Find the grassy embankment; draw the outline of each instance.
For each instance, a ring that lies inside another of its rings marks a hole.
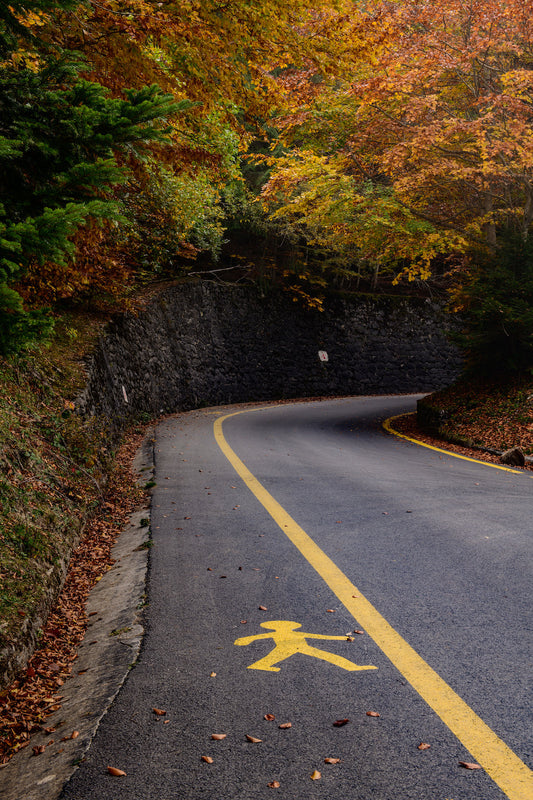
[[[0,360],[0,649],[11,646],[27,633],[28,622],[48,601],[51,579],[58,583],[61,563],[79,537],[88,514],[99,502],[112,459],[106,445],[104,425],[100,420],[84,420],[74,413],[74,400],[85,384],[83,357],[90,349],[102,327],[102,322],[93,318],[79,316],[64,318],[58,322],[56,335],[50,347],[39,349],[13,360]]]
[[[37,637],[38,648],[27,666],[5,692],[0,693],[0,769],[17,750],[30,744],[31,733],[44,728],[48,715],[60,707],[60,688],[71,670],[86,627],[85,602],[91,587],[113,563],[111,549],[118,533],[123,530],[133,509],[146,506],[146,497],[133,478],[131,462],[146,433],[146,423],[131,424],[121,445],[111,445],[105,419],[83,419],[74,412],[74,400],[85,386],[84,356],[90,352],[103,324],[102,319],[82,315],[60,319],[52,345],[15,360],[0,363],[0,665],[4,669],[12,652],[17,652]],[[70,562],[61,594],[57,596],[69,557]],[[43,620],[50,609],[47,623]],[[24,666],[24,656],[18,664]],[[0,676],[6,682],[6,672]]]

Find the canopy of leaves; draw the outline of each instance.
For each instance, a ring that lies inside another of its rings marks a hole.
[[[332,215],[352,232],[351,251],[379,261],[404,263],[408,277],[427,276],[439,253],[459,254],[494,246],[500,230],[514,228],[526,239],[533,219],[532,185],[533,141],[531,130],[533,93],[531,0],[513,0],[499,5],[487,0],[447,0],[438,4],[401,0],[394,3],[371,2],[351,18],[345,34],[362,45],[354,72],[345,71],[336,81],[324,83],[322,90],[283,121],[287,144],[299,146],[280,159],[263,196],[276,216],[289,221],[315,219],[308,234],[313,238],[317,222],[322,222],[326,241],[336,248],[336,233],[329,223]],[[351,200],[339,203],[339,193],[330,189],[331,180],[350,188]],[[317,156],[323,161],[317,170]]]
[[[328,0],[317,5],[310,0],[221,3],[215,0],[111,0],[73,4],[71,0],[17,0],[0,14],[0,90],[6,113],[0,124],[0,160],[3,166],[3,188],[15,186],[14,176],[22,177],[21,191],[9,188],[0,214],[4,311],[23,313],[22,298],[31,305],[81,295],[94,301],[108,289],[113,298],[125,293],[132,281],[158,274],[175,274],[200,252],[219,255],[227,228],[275,231],[278,241],[289,242],[295,254],[293,286],[361,276],[425,281],[436,274],[473,286],[469,276],[478,263],[490,264],[509,244],[508,232],[525,244],[533,224],[533,22],[533,1],[445,0],[437,5],[419,0],[372,1],[363,4]],[[68,105],[69,113],[62,118],[58,108]]]
[[[2,305],[0,323],[3,352],[23,344],[17,325],[24,322],[31,339],[29,307],[79,295],[93,299],[107,292],[116,297],[125,293],[136,276],[172,269],[175,262],[208,250],[215,258],[223,241],[223,215],[247,205],[238,159],[261,122],[287,102],[283,86],[274,79],[274,71],[289,64],[324,63],[330,50],[328,35],[337,14],[329,3],[317,10],[309,0],[299,0],[289,5],[277,0],[223,4],[203,1],[104,0],[98,3],[75,3],[70,0],[15,2],[0,12],[0,44],[3,60],[0,65],[0,172],[4,201],[0,212]]]

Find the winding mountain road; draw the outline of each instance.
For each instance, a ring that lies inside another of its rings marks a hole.
[[[153,491],[151,560],[146,611],[146,635],[140,658],[99,729],[87,757],[62,794],[62,800],[248,800],[278,796],[284,800],[502,800],[533,799],[531,719],[531,656],[532,474],[476,463],[422,447],[383,432],[384,419],[414,408],[414,397],[366,397],[197,411],[167,419],[156,429],[156,485]],[[126,771],[124,778],[109,775],[108,764]],[[481,766],[470,770],[459,762]]]

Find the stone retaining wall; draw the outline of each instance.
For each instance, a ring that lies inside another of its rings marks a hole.
[[[329,298],[323,312],[304,308],[282,292],[263,295],[256,287],[224,286],[206,283],[182,283],[161,291],[138,316],[124,315],[114,320],[98,345],[92,360],[87,388],[79,404],[86,413],[103,413],[119,425],[128,417],[142,413],[154,415],[205,406],[298,397],[433,391],[455,380],[462,361],[457,350],[447,339],[446,332],[453,323],[438,304],[425,300],[390,297]],[[319,350],[327,354],[328,361],[319,360]]]

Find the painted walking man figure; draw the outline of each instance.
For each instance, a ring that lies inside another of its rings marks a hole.
[[[332,653],[319,649],[307,644],[307,639],[341,640],[346,641],[347,636],[337,636],[314,634],[297,631],[301,624],[293,621],[281,620],[274,620],[261,623],[261,627],[268,629],[270,633],[259,634],[251,636],[238,638],[233,644],[238,645],[247,645],[255,641],[265,639],[273,639],[275,646],[266,656],[249,666],[248,669],[256,669],[266,671],[279,672],[280,668],[275,665],[297,653],[308,655],[325,661],[349,671],[355,671],[377,669],[377,667],[369,665],[360,667],[347,659]]]

